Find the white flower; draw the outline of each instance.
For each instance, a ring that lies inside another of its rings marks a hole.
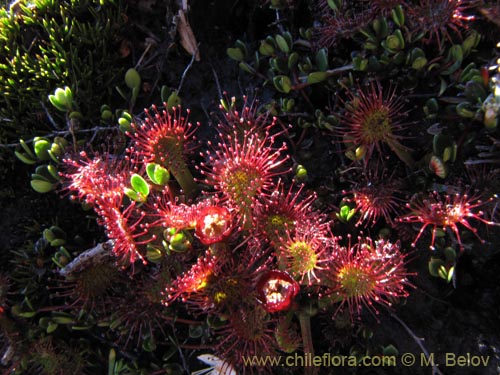
[[[200,370],[191,373],[191,375],[237,375],[236,370],[227,362],[214,355],[208,354],[202,354],[197,357],[200,361],[206,364],[210,365],[210,367]]]

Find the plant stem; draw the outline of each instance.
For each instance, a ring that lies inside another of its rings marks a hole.
[[[313,358],[314,354],[313,339],[312,341],[311,326],[310,315],[302,311],[299,315],[299,319],[301,330],[302,339],[303,345],[304,356],[307,357]],[[304,366],[304,375],[315,375],[317,369],[313,366]]]
[[[197,185],[191,173],[183,161],[181,166],[171,166],[171,171],[183,191],[187,198],[197,189]]]

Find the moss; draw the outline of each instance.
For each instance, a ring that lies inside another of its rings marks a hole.
[[[48,95],[57,87],[69,86],[73,91],[80,110],[90,120],[99,113],[95,103],[104,103],[111,91],[113,81],[122,70],[119,63],[118,42],[125,23],[120,2],[111,0],[102,1],[92,0],[85,1],[67,0],[38,0],[31,3],[19,1],[16,6],[0,8],[0,90],[4,93],[0,98],[0,137],[4,140],[16,140],[19,136],[42,131],[50,125],[45,111]]]

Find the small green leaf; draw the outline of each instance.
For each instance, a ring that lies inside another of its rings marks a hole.
[[[148,176],[152,182],[158,185],[166,185],[170,179],[170,175],[167,169],[166,169],[160,165],[153,163],[149,163],[146,167],[146,171]]]
[[[150,189],[149,191],[149,186],[142,176],[141,176],[137,174],[133,174],[131,178],[131,184],[133,189],[137,192],[141,194],[146,197],[149,195]]]
[[[49,101],[58,109],[62,111],[67,111],[71,109],[72,105],[72,100],[73,96],[70,88],[68,87],[63,88],[65,89],[59,88],[56,89],[53,95],[49,95]]]
[[[54,165],[50,164],[48,164],[46,168],[46,169],[54,180],[59,181],[60,179],[59,173],[57,169]]]
[[[163,167],[159,165],[157,165],[154,171],[154,179],[156,184],[161,185],[166,185],[168,182],[170,178],[170,174],[168,170]]]
[[[162,102],[166,103],[168,99],[169,93],[170,95],[170,91],[168,87],[169,86],[163,85],[162,86],[160,90],[160,95]]]
[[[464,55],[468,55],[471,51],[473,48],[477,47],[481,39],[481,35],[477,32],[473,30],[472,31],[468,37],[466,38],[462,44],[462,48],[463,52]]]
[[[439,277],[439,269],[445,265],[444,261],[438,258],[431,258],[428,264],[429,273],[433,276],[435,277]]]
[[[124,188],[124,192],[126,196],[132,200],[137,202],[141,202],[141,198],[139,194],[134,190],[129,188]]]
[[[307,170],[304,166],[300,165],[298,165],[295,172],[295,178],[299,181],[303,181],[307,180],[308,175]]]
[[[34,140],[34,148],[36,156],[41,160],[49,160],[50,158],[48,151],[51,147],[51,143],[47,140],[42,138],[36,137]]]
[[[242,41],[238,39],[235,43],[235,47],[240,49],[245,57],[248,55],[247,47],[245,43]]]
[[[243,61],[242,60],[239,64],[239,68],[247,73],[252,74],[256,73],[255,72],[255,70],[247,63]]]
[[[36,312],[34,311],[30,312],[20,312],[18,315],[23,318],[31,318],[35,316],[36,314]]]
[[[449,274],[448,276],[448,272],[445,266],[444,265],[440,265],[437,271],[438,273],[438,277],[439,277],[445,280],[448,280]]]
[[[392,51],[396,51],[402,48],[404,48],[403,47],[400,42],[399,38],[395,35],[389,35],[386,39],[386,48]]]
[[[181,99],[178,95],[177,91],[175,89],[169,96],[165,104],[165,106],[169,112],[172,108],[177,107],[181,104]]]
[[[444,80],[441,76],[440,78],[440,90],[439,88],[438,96],[441,96],[446,90],[448,86],[446,80]]]
[[[452,147],[449,146],[444,149],[442,157],[443,162],[445,162],[445,163],[451,159],[453,150]]]
[[[120,117],[118,120],[119,127],[122,132],[132,132],[133,129],[131,125],[131,121],[124,117]]]
[[[384,16],[374,20],[372,25],[378,37],[379,38],[385,38],[388,32],[388,25],[386,20]]]
[[[312,84],[318,83],[324,81],[328,76],[329,75],[325,72],[313,72],[309,74],[307,78],[307,83]]]
[[[275,87],[279,92],[286,93],[286,94],[290,92],[292,88],[292,83],[289,77],[284,75],[280,75],[273,78],[273,83]]]
[[[41,193],[47,193],[55,189],[55,184],[53,184],[47,181],[36,179],[32,180],[31,180],[30,184],[31,186],[36,192]]]
[[[242,50],[236,47],[232,48],[227,48],[227,55],[232,59],[239,62],[244,60],[244,54]]]
[[[474,111],[469,108],[470,106],[468,102],[460,102],[456,107],[456,113],[460,116],[466,118],[473,118],[475,115],[475,111]]]
[[[108,357],[108,375],[115,375],[114,369],[116,361],[116,352],[113,348],[111,349],[110,349]]]
[[[287,42],[285,38],[281,35],[276,35],[275,39],[279,49],[283,52],[287,54],[290,52],[290,47]]]
[[[49,95],[48,98],[52,105],[57,109],[63,112],[66,112],[67,109],[66,108],[63,103],[62,103],[57,99],[55,95]]]
[[[331,0],[327,0],[327,3],[330,8],[335,11],[338,11],[339,9],[339,5],[336,4],[340,1]]]
[[[297,64],[299,59],[299,54],[296,52],[294,52],[290,54],[288,60],[288,67],[289,69],[293,69],[295,68]]]
[[[264,40],[263,40],[260,45],[259,48],[259,53],[263,55],[264,56],[272,56],[274,53],[274,47],[269,43],[268,43]]]
[[[26,143],[23,139],[20,139],[20,144],[21,146],[29,157],[32,159],[35,159],[36,157],[29,146]]]
[[[459,45],[454,45],[451,47],[450,48],[448,57],[450,57],[454,59],[456,61],[460,61],[460,63],[463,59],[463,51],[461,46]]]
[[[71,107],[72,105],[73,96],[72,91],[70,87],[66,86],[64,89],[66,101],[68,106]]]
[[[433,153],[436,155],[440,155],[444,152],[445,148],[452,144],[453,139],[449,136],[444,134],[436,134],[433,138]]]
[[[318,70],[323,72],[327,70],[328,70],[328,53],[326,48],[321,48],[316,54],[315,59]]]
[[[391,15],[393,20],[395,24],[399,27],[403,26],[405,21],[405,18],[403,10],[402,5],[398,5],[391,10]]]
[[[21,153],[17,151],[15,151],[15,156],[24,163],[27,164],[32,165],[36,163],[36,161],[30,158],[27,154]]]
[[[154,247],[148,246],[147,250],[146,255],[147,260],[152,262],[155,263],[159,263],[161,260],[163,256],[163,252],[159,249]]]
[[[418,57],[413,61],[412,66],[412,68],[416,70],[421,70],[427,63],[428,62],[426,58],[424,57]]]
[[[133,68],[129,68],[125,74],[125,82],[126,84],[130,89],[139,88],[141,83],[141,78],[137,70]]]
[[[448,283],[453,279],[453,276],[455,271],[455,267],[453,265],[448,271],[447,277],[446,280]]]
[[[352,61],[353,61],[354,69],[358,71],[365,71],[368,65],[368,59],[360,57],[361,56],[355,56]]]

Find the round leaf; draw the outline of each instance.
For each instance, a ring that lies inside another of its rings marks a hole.
[[[227,55],[232,59],[236,61],[242,61],[244,58],[244,54],[242,50],[238,48],[227,48]]]
[[[128,69],[125,75],[125,82],[127,86],[131,89],[135,88],[139,88],[141,83],[141,78],[137,70],[133,68],[129,68],[131,69]]]
[[[41,193],[47,193],[51,191],[55,188],[55,185],[47,181],[35,179],[30,181],[31,186],[36,192]]]
[[[145,197],[149,196],[149,186],[142,176],[141,176],[137,174],[133,174],[131,178],[131,183],[133,190],[139,193]]]
[[[280,75],[275,77],[274,76],[273,81],[274,85],[277,90],[283,93],[288,93],[290,92],[292,88],[292,84],[290,79],[288,76]]]
[[[328,76],[329,75],[325,72],[313,72],[309,74],[307,78],[307,83],[312,84],[318,83],[324,81]]]

